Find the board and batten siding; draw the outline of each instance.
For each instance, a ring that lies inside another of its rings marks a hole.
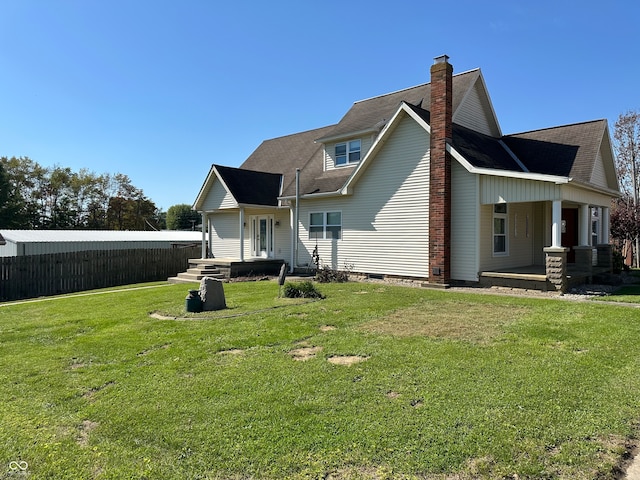
[[[335,162],[335,146],[340,143],[344,143],[355,140],[361,140],[361,159],[363,159],[371,147],[375,139],[376,135],[366,135],[364,136],[351,138],[335,142],[325,144],[324,151],[324,171],[331,170],[338,168],[354,168],[352,167],[358,163],[343,165],[336,167]]]
[[[220,209],[237,208],[238,206],[235,200],[231,194],[229,194],[220,181],[216,179],[206,196],[201,208],[202,211],[211,211]]]
[[[561,187],[553,183],[505,177],[482,175],[480,178],[480,185],[481,189],[480,198],[480,202],[484,204],[530,202],[552,200],[560,200],[562,195]]]
[[[500,132],[494,119],[493,118],[492,109],[488,98],[481,86],[480,81],[476,81],[474,87],[470,90],[462,103],[457,109],[453,118],[454,123],[461,125],[483,134],[496,137],[500,136]]]
[[[303,199],[300,204],[300,243],[298,264],[311,263],[311,255],[316,245],[316,239],[308,239],[309,214],[313,212],[340,211],[342,215],[342,238],[338,240],[317,240],[319,256],[322,264],[338,269],[348,268],[354,272],[370,274],[381,274],[423,278],[428,277],[428,207],[429,185],[429,135],[412,119],[406,115],[399,123],[395,132],[371,161],[353,188],[353,195],[320,199]]]
[[[479,180],[477,175],[470,173],[457,162],[452,161],[452,190],[451,259],[451,278],[455,280],[468,281],[478,281],[478,250],[479,218],[480,214],[478,198]]]
[[[480,271],[489,271],[527,266],[534,264],[534,227],[535,223],[533,203],[519,203],[515,204],[508,204],[507,216],[508,246],[508,255],[493,255],[493,205],[481,205],[480,210],[481,233],[480,238]]]

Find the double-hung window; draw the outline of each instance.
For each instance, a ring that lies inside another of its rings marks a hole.
[[[346,165],[352,163],[356,163],[360,161],[361,155],[361,140],[354,140],[348,142],[340,143],[335,145],[335,162],[336,166],[341,166]]]
[[[507,223],[508,218],[507,213],[507,203],[494,204],[493,215],[493,255],[508,255],[507,234],[508,230]]]
[[[311,213],[310,216],[309,239],[341,239],[341,212],[318,212],[316,213]]]

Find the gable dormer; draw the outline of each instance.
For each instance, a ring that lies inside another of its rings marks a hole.
[[[324,163],[323,170],[326,171],[343,168],[348,168],[357,166],[367,153],[371,147],[376,135],[372,133],[366,133],[361,135],[344,138],[334,139],[330,141],[325,141],[324,146]]]

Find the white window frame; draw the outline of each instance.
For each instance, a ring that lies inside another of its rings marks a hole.
[[[342,240],[342,211],[325,211],[323,212],[309,212],[309,229],[308,231],[310,240]],[[328,223],[329,214],[340,214],[340,224],[332,223],[333,224]],[[338,227],[338,237],[334,239],[332,235],[327,236],[328,229],[331,227]],[[318,224],[312,224],[312,215],[322,215],[322,225]],[[316,232],[312,232],[313,227],[317,228],[322,227],[322,235],[316,235]]]
[[[362,143],[361,139],[355,139],[335,144],[334,149],[334,163],[336,167],[340,167],[358,163],[362,157]],[[342,156],[341,154],[340,157],[344,157],[344,161],[339,163],[338,147],[342,146],[345,148],[345,152]],[[357,160],[351,160],[351,156],[356,153],[358,153]],[[358,144],[357,149],[354,144],[357,142]]]
[[[509,233],[508,222],[508,204],[504,203],[499,203],[492,206],[492,250],[494,258],[495,257],[509,256],[509,238],[508,231]],[[496,251],[496,237],[504,237],[504,251]],[[496,220],[502,220],[504,224],[503,233],[496,233]],[[505,208],[505,212],[495,212],[498,206]]]

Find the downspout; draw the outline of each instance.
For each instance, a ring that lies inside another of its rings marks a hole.
[[[244,231],[245,215],[245,211],[244,207],[240,207],[239,216],[239,237],[240,241],[239,250],[240,261],[244,263]]]
[[[299,212],[300,190],[300,169],[296,167],[295,188],[295,197],[296,195],[295,203],[294,226],[294,233],[295,237],[294,242],[294,255],[293,268],[298,267],[298,256],[299,234]]]

